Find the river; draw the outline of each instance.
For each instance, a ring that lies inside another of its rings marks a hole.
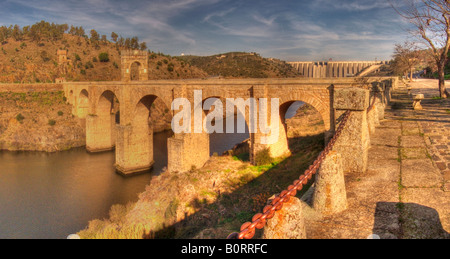
[[[34,152],[18,152],[0,151],[0,239],[62,239],[85,228],[90,220],[106,218],[112,205],[137,201],[139,193],[143,192],[153,176],[158,175],[167,165],[167,140],[171,133],[163,132],[154,135],[154,158],[155,162],[153,171],[131,177],[124,177],[114,172],[114,151],[95,154],[87,153],[84,148],[78,148],[67,151],[54,153]],[[210,138],[210,148],[211,154],[216,153],[221,154],[249,137],[249,133],[237,134],[212,134]],[[293,105],[287,117],[293,116],[300,105]]]

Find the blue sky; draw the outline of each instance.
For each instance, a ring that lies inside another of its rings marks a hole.
[[[197,55],[209,55],[235,51],[257,52],[266,57],[273,57],[289,61],[334,60],[358,60],[391,59],[394,44],[403,42],[406,38],[405,23],[389,5],[388,0],[162,0],[64,0],[0,0],[0,25],[18,24],[22,26],[33,24],[41,20],[84,27],[87,33],[91,28],[109,37],[113,31],[124,37],[138,36],[141,41],[146,41],[149,49],[172,55],[188,54]]]

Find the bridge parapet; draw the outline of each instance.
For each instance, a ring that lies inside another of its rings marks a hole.
[[[354,100],[355,96],[341,98],[340,94],[351,88],[367,89],[371,97],[377,96],[377,109],[382,110],[387,102],[387,98],[393,78],[364,78],[364,84],[354,78],[333,78],[329,79],[257,79],[227,80],[223,79],[197,80],[167,80],[116,82],[68,82],[63,84],[67,99],[73,106],[73,115],[86,119],[87,133],[87,149],[93,152],[105,150],[116,149],[117,169],[123,173],[134,172],[136,168],[149,169],[153,163],[153,144],[149,135],[153,135],[153,129],[146,123],[150,110],[156,99],[162,100],[168,110],[171,110],[173,101],[178,98],[185,98],[190,104],[192,114],[194,114],[195,102],[195,91],[202,91],[201,102],[213,97],[223,100],[240,98],[244,100],[254,97],[258,108],[260,99],[266,98],[269,108],[273,98],[278,99],[280,107],[278,124],[281,130],[277,140],[270,144],[262,144],[261,139],[270,137],[270,134],[264,134],[259,131],[250,135],[250,161],[255,164],[259,152],[268,150],[272,157],[287,155],[289,151],[283,118],[289,104],[296,101],[302,101],[311,105],[321,114],[326,132],[326,143],[334,135],[339,116],[349,107],[343,107],[341,101]],[[209,158],[209,135],[204,132],[200,134],[176,134],[169,142],[169,170],[183,172],[188,171],[194,166],[200,169]],[[243,112],[247,126],[251,125],[248,105]],[[270,118],[272,109],[268,109],[264,118]],[[358,106],[360,102],[349,102],[345,105]],[[205,118],[207,113],[203,112],[201,116]],[[176,115],[175,109],[171,115]],[[137,161],[130,162],[133,158]]]
[[[309,205],[303,202],[294,208],[290,205],[284,208],[283,203],[292,203],[292,199],[297,200],[294,196],[311,180],[314,174],[318,174],[312,200],[312,209],[321,215],[332,215],[347,210],[347,199],[345,185],[345,174],[349,172],[365,173],[367,169],[368,151],[370,143],[369,124],[369,120],[375,120],[384,119],[384,117],[368,117],[369,113],[385,108],[392,84],[381,84],[376,87],[375,91],[359,88],[338,89],[334,91],[334,108],[339,114],[339,125],[334,136],[315,162],[286,190],[280,193],[269,205],[265,207],[262,213],[257,214],[252,218],[252,222],[248,222],[242,225],[239,233],[230,234],[228,239],[252,239],[256,229],[262,229],[266,226],[263,237],[270,239],[279,237],[286,238],[296,238],[301,239],[306,237],[304,225],[304,220],[302,216],[293,217],[292,215],[303,215],[302,210]],[[266,224],[273,219],[277,224]],[[279,213],[274,220],[275,213]],[[295,228],[291,226],[302,226]],[[380,101],[381,105],[377,105]]]

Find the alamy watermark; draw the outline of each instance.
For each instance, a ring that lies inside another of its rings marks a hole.
[[[249,98],[245,100],[242,98],[227,98],[225,106],[219,98],[210,98],[203,102],[202,90],[194,90],[194,106],[192,111],[191,102],[185,98],[176,98],[172,103],[171,107],[172,111],[179,111],[173,117],[171,126],[174,133],[219,133],[225,133],[229,134],[236,133],[246,133],[246,123],[245,116],[247,107],[249,110],[248,124],[249,133],[263,133],[259,143],[271,145],[278,142],[280,126],[279,103],[279,98],[270,98],[270,122],[268,117],[269,111],[269,102],[268,98]],[[224,108],[226,108],[226,128],[224,132]],[[238,111],[237,122],[237,127],[235,127],[235,107]],[[204,118],[203,111],[210,111]],[[211,111],[213,105],[215,110]]]

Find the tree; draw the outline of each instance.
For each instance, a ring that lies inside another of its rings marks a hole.
[[[143,51],[147,49],[147,47],[146,42],[142,42],[141,44],[140,42],[140,49]]]
[[[21,41],[22,39],[23,34],[19,26],[19,25],[15,24],[17,25],[14,25],[11,35],[16,41]]]
[[[100,53],[99,56],[99,61],[102,62],[109,62],[109,54],[107,53]]]
[[[112,32],[111,35],[112,40],[116,43],[119,36],[117,36],[119,35],[114,32]]]
[[[392,66],[395,73],[403,75],[407,74],[409,71],[410,77],[411,82],[413,78],[413,73],[415,68],[421,61],[421,53],[416,43],[412,42],[406,42],[403,44],[396,44],[394,51],[394,56],[393,54],[394,60]]]
[[[99,41],[100,40],[100,36],[99,36],[98,32],[93,29],[90,31],[91,39],[90,37],[91,42],[95,43]]]
[[[395,4],[391,3],[392,7],[415,28],[409,32],[432,50],[432,55],[437,67],[439,80],[439,85],[440,97],[449,99],[450,95],[445,86],[445,66],[448,61],[448,54],[450,46],[450,4],[448,0],[400,0],[404,5]]]
[[[133,37],[132,36],[130,43],[132,49],[139,49],[139,40],[137,36]]]

